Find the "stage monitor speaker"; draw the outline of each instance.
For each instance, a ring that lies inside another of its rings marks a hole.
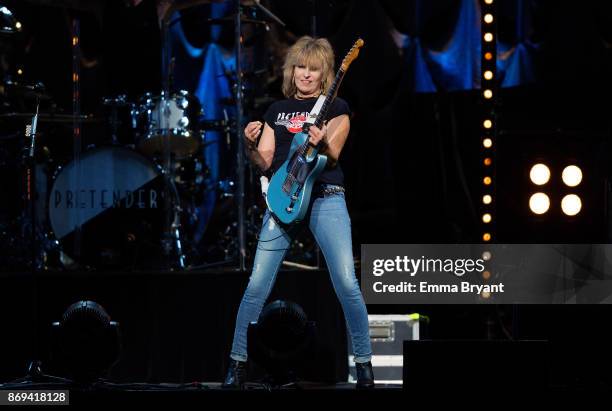
[[[412,341],[406,340],[403,346],[404,363],[403,372],[403,387],[408,390],[445,388],[452,389],[487,389],[496,391],[517,388],[530,390],[547,388],[549,379],[548,341],[531,340],[519,341],[497,340],[428,340]]]

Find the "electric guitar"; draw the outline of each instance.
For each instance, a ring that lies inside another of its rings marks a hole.
[[[309,144],[309,130],[310,124],[305,123],[301,132],[294,136],[287,159],[271,178],[268,188],[266,199],[267,206],[274,216],[282,223],[291,224],[303,220],[309,207],[312,190],[315,181],[324,169],[327,162],[327,156],[318,153],[318,149]],[[363,39],[358,39],[344,58],[340,67],[337,72],[333,83],[327,93],[319,113],[316,113],[315,126],[320,129],[335,97],[339,86],[350,65],[357,56],[364,43]]]

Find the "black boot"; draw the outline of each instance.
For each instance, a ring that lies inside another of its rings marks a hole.
[[[222,388],[234,388],[238,389],[242,388],[246,381],[246,362],[230,359],[227,374],[224,383],[222,384]]]
[[[357,382],[356,387],[358,389],[369,389],[374,388],[374,378],[371,361],[364,363],[356,363]]]

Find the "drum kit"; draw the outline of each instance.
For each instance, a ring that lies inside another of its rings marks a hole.
[[[28,253],[26,264],[31,264],[33,269],[57,268],[188,269],[184,248],[190,237],[184,229],[193,211],[194,198],[210,188],[205,183],[208,173],[203,154],[207,127],[229,129],[229,121],[204,121],[202,108],[197,98],[185,90],[171,91],[169,86],[158,92],[148,92],[131,102],[124,94],[105,98],[102,102],[104,116],[81,115],[78,110],[71,114],[58,114],[39,110],[41,101],[50,100],[42,84],[22,84],[5,79],[0,95],[4,100],[4,107],[0,115],[0,124],[14,124],[14,132],[0,138],[6,152],[6,141],[13,139],[20,154],[17,190],[23,199],[19,217],[3,224],[2,219],[13,217],[0,211],[0,241],[16,251],[11,265],[20,266]],[[79,140],[81,148],[66,149],[55,143],[47,144],[45,126],[59,124],[79,130],[75,135],[80,135],[86,127],[106,130],[105,138],[90,145],[86,138]],[[16,33],[18,24],[2,11],[0,15],[3,33]],[[226,181],[218,186],[226,187],[224,195],[235,189],[233,181]],[[26,112],[14,109],[23,106],[36,107]],[[176,2],[184,8],[189,6],[188,2]],[[0,154],[0,168],[10,166],[3,163]],[[10,153],[6,157],[16,157]]]
[[[168,95],[147,93],[137,102],[128,102],[124,96],[103,99],[109,117],[99,118],[81,116],[83,127],[104,125],[111,132],[107,139],[87,146],[76,158],[63,146],[44,134],[47,123],[64,123],[71,126],[74,116],[11,112],[0,114],[0,121],[17,123],[35,119],[28,127],[31,141],[21,139],[23,157],[20,166],[21,170],[34,170],[20,173],[23,178],[24,214],[21,222],[29,224],[36,219],[36,232],[28,247],[39,245],[38,265],[53,265],[46,254],[57,252],[63,267],[96,267],[151,268],[170,264],[175,268],[186,268],[181,243],[184,237],[180,230],[185,213],[194,196],[201,195],[208,171],[201,154],[205,141],[205,130],[200,125],[201,111],[196,99],[184,90]],[[151,259],[161,253],[171,263]],[[170,167],[165,164],[166,149],[170,159]],[[34,194],[29,196],[36,176]],[[170,218],[170,231],[165,224]],[[30,214],[36,208],[36,217]],[[27,204],[30,199],[37,204]]]

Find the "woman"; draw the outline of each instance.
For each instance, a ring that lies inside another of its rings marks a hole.
[[[320,148],[321,152],[327,155],[330,165],[321,174],[315,184],[308,224],[325,257],[334,288],[342,306],[352,341],[358,379],[357,388],[369,388],[374,386],[371,362],[371,350],[367,312],[354,271],[350,225],[350,221],[344,197],[343,174],[337,162],[348,135],[350,126],[348,105],[342,99],[336,98],[329,111],[327,124],[320,129],[314,126],[309,128],[309,143]],[[265,125],[258,121],[249,123],[244,130],[248,154],[251,161],[264,171],[274,173],[287,158],[292,139],[299,131],[319,96],[326,93],[334,80],[334,56],[332,47],[326,39],[315,39],[306,36],[301,38],[289,49],[283,68],[283,93],[287,99],[273,103],[264,115]],[[277,223],[268,211],[264,217],[252,273],[238,312],[229,368],[223,387],[240,387],[245,381],[247,326],[252,321],[256,321],[272,288],[278,271],[291,240],[291,231]],[[256,139],[263,128],[259,144]]]

